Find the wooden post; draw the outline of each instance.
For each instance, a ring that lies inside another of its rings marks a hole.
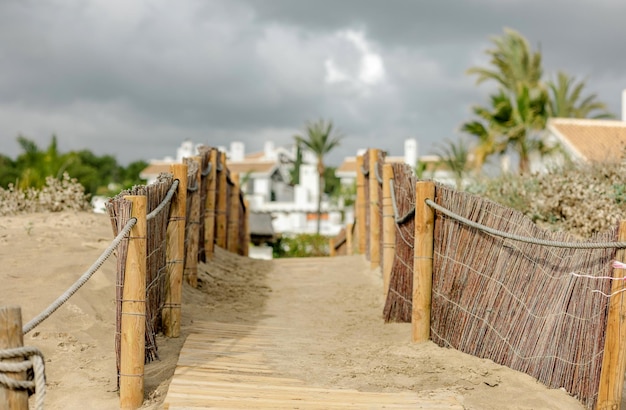
[[[380,201],[378,187],[379,184],[376,169],[378,165],[379,149],[369,149],[369,185],[370,207],[370,260],[371,268],[373,269],[380,266],[380,247],[381,243],[380,220]]]
[[[245,234],[244,235],[245,242],[242,246],[243,252],[243,256],[249,256],[249,248],[251,239],[250,224],[250,220],[249,201],[244,199],[244,219],[243,223],[244,229]]]
[[[197,288],[197,282],[198,257],[199,243],[199,229],[201,220],[200,211],[200,192],[196,190],[190,197],[190,212],[188,216],[189,231],[186,246],[186,252],[184,268],[184,275],[185,279],[192,287]],[[197,165],[196,179],[195,183],[197,187],[201,187],[201,157],[195,156],[190,158],[186,158],[187,161],[194,161]]]
[[[365,213],[366,209],[365,196],[365,190],[364,186],[365,182],[365,177],[363,173],[364,158],[362,154],[357,157],[357,189],[356,208],[355,219],[356,217],[358,244],[358,253],[364,254],[366,250],[366,236],[367,232],[366,223],[366,217]]]
[[[146,307],[145,300],[146,296],[147,228],[146,218],[147,200],[146,196],[125,196],[124,199],[132,202],[131,217],[136,218],[137,222],[130,231],[128,245],[128,252],[125,270],[125,276],[122,293],[121,327],[120,364],[119,382],[120,386],[120,409],[137,409],[142,405],[144,393],[144,380]]]
[[[227,224],[227,201],[228,199],[226,195],[227,189],[226,185],[227,183],[227,177],[226,154],[221,151],[220,158],[221,170],[218,175],[218,185],[219,189],[217,193],[217,205],[216,216],[217,220],[216,225],[216,244],[226,250]]]
[[[435,200],[435,184],[431,181],[418,181],[416,185],[414,259],[412,302],[412,339],[415,343],[430,340],[430,322],[431,302],[434,234],[434,210],[425,203],[426,199]]]
[[[204,241],[206,259],[209,260],[213,259],[215,239],[216,196],[217,178],[217,149],[212,148],[209,155],[209,160],[211,168],[208,178],[208,187],[207,191],[205,212],[204,229],[205,236]]]
[[[606,331],[604,352],[600,378],[600,382],[596,410],[620,409],[626,366],[626,295],[624,291],[626,284],[625,280],[613,280],[611,293],[616,295],[610,297]],[[618,234],[618,241],[626,241],[626,221],[621,221]],[[613,278],[623,278],[626,274],[626,269],[613,268]],[[626,261],[626,249],[618,249],[615,260]]]
[[[227,241],[227,248],[229,252],[237,253],[239,238],[239,209],[240,203],[239,192],[239,175],[236,173],[232,173],[230,177],[233,184],[231,188],[230,208],[228,214],[228,220],[227,224],[228,228]]]
[[[336,256],[335,242],[336,242],[335,238],[329,238],[329,256],[332,257]]]
[[[164,306],[162,312],[162,323],[165,336],[172,337],[180,337],[180,332],[182,285],[185,251],[185,233],[187,190],[187,176],[188,168],[186,164],[172,164],[170,169],[175,178],[180,182],[170,207],[170,213],[166,235],[167,240],[166,251],[166,263],[169,281],[166,290]]]
[[[346,251],[346,255],[352,255],[353,253],[353,232],[354,224],[348,224],[346,227],[346,245],[347,249]]]
[[[18,306],[4,306],[0,308],[0,350],[23,347],[23,338],[21,308]],[[4,386],[0,382],[0,409],[5,410],[28,410],[28,392],[25,390],[13,390]],[[26,380],[26,372],[18,373],[5,373],[6,376],[16,380]],[[1,360],[0,358],[0,362],[19,362],[23,359],[9,359]]]
[[[386,163],[383,168],[383,256],[383,289],[385,300],[386,300],[389,289],[393,263],[395,256],[396,226],[391,194],[391,186],[394,177],[392,165]]]

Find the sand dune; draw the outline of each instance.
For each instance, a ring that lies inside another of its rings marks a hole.
[[[467,409],[583,409],[578,402],[561,390],[550,390],[530,377],[498,365],[429,343],[413,344],[409,341],[410,329],[408,324],[383,324],[382,319],[382,293],[379,274],[368,269],[361,256],[336,258],[332,263],[317,264],[311,259],[311,272],[290,274],[289,261],[257,261],[230,255],[219,249],[213,262],[200,265],[200,288],[184,288],[182,337],[175,339],[158,338],[160,360],[146,365],[146,400],[143,408],[160,408],[184,338],[193,330],[194,321],[205,320],[251,324],[278,325],[291,329],[275,337],[303,339],[306,334],[312,343],[273,359],[275,367],[286,376],[295,377],[317,386],[377,391],[413,391],[454,393]],[[48,388],[45,409],[118,409],[114,348],[115,294],[115,260],[113,256],[77,294],[47,320],[25,336],[25,344],[39,347],[45,355]],[[65,212],[54,214],[33,214],[0,218],[1,301],[3,305],[21,305],[25,323],[42,310],[68,287],[92,264],[113,238],[107,215]]]

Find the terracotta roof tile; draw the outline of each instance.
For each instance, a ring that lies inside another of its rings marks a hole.
[[[157,176],[161,173],[166,173],[170,172],[170,167],[172,163],[157,162],[150,164],[140,172],[140,177],[153,175]]]
[[[249,173],[269,173],[277,166],[277,162],[273,161],[244,161],[242,162],[227,162],[227,166],[232,173],[237,173],[241,175]]]
[[[357,169],[357,164],[356,157],[346,157],[343,162],[336,170],[336,172],[343,173],[347,173],[349,172],[356,173]]]
[[[623,159],[624,148],[626,147],[626,122],[621,121],[609,120],[578,119],[560,118],[554,118],[549,120],[548,126],[550,130],[575,152],[582,159],[593,162],[617,162]]]

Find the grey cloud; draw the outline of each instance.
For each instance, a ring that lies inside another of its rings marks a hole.
[[[87,148],[116,155],[123,161],[172,155],[183,138],[215,145],[228,145],[234,138],[244,141],[248,150],[260,150],[265,139],[287,144],[307,119],[332,118],[346,136],[340,149],[330,157],[335,164],[362,147],[377,146],[398,154],[406,137],[417,137],[422,153],[432,152],[433,142],[454,137],[461,122],[469,118],[471,104],[486,102],[489,86],[476,87],[465,71],[470,65],[487,61],[483,50],[489,46],[489,36],[500,35],[504,26],[516,28],[542,49],[547,73],[562,68],[580,78],[588,77],[588,92],[595,92],[618,113],[621,89],[626,87],[626,56],[619,50],[626,31],[622,23],[626,5],[616,1],[506,1],[484,0],[422,2],[399,0],[389,2],[356,0],[303,2],[287,0],[226,0],[206,2],[181,1],[111,2],[66,2],[0,1],[0,152],[15,156],[17,149],[13,139],[20,131],[46,145],[52,133],[57,133],[62,149]],[[359,52],[349,42],[336,38],[339,30],[362,30],[373,51],[382,57],[386,75],[383,83],[363,88],[348,83],[326,84],[324,62],[329,58],[350,72],[358,71]]]

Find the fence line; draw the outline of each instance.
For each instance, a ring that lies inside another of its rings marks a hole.
[[[611,260],[626,258],[626,224],[586,241],[577,241],[566,234],[550,233],[539,228],[518,212],[432,182],[433,191],[424,196],[413,191],[421,182],[400,177],[403,169],[392,163],[394,175],[389,176],[387,164],[377,158],[371,149],[357,159],[357,196],[354,228],[367,244],[355,247],[375,268],[375,249],[382,244],[383,290],[386,296],[384,320],[412,321],[413,340],[431,339],[440,345],[452,347],[479,357],[485,357],[531,375],[550,387],[563,387],[589,408],[609,408],[620,403],[626,365],[626,275],[620,266],[611,267]],[[383,228],[383,238],[376,236],[377,225],[373,209],[380,203],[375,190],[382,180],[383,220],[395,225],[395,231]],[[341,233],[331,241],[336,256],[343,237]],[[393,263],[384,260],[392,254]],[[413,177],[414,171],[405,165]]]
[[[11,326],[18,322],[19,346],[10,346],[0,339],[0,389],[16,390],[19,397],[25,398],[20,402],[27,406],[27,388],[37,394],[36,407],[42,410],[45,393],[44,366],[37,349],[21,346],[24,334],[29,332],[53,313],[87,282],[117,248],[117,270],[116,297],[118,301],[118,321],[116,335],[116,351],[120,389],[120,407],[125,408],[138,408],[143,402],[143,366],[138,364],[157,357],[155,335],[162,327],[166,336],[177,337],[180,332],[180,288],[182,275],[176,273],[176,266],[191,265],[199,259],[213,257],[212,247],[217,240],[218,218],[205,217],[190,224],[186,210],[189,197],[204,195],[205,206],[213,206],[213,216],[218,215],[215,206],[226,193],[217,189],[218,174],[225,178],[229,172],[225,162],[225,156],[214,148],[200,149],[203,168],[198,168],[200,179],[192,178],[183,164],[173,164],[171,174],[162,174],[154,184],[135,187],[131,190],[122,192],[107,204],[115,237],[107,248],[85,273],[47,308],[25,325],[21,326],[21,309],[15,309],[19,314],[19,321],[14,320],[15,314],[11,314]],[[248,208],[237,185],[228,193],[239,197],[236,215],[239,229],[228,238],[237,254],[246,254],[249,241]],[[178,237],[182,249],[188,249],[187,237],[198,232],[203,224],[203,250],[185,258],[175,252],[174,237]],[[120,338],[131,327],[146,336]],[[150,210],[137,217],[132,213],[143,207],[142,200]],[[129,254],[129,244],[137,240],[144,243]],[[208,191],[215,181],[215,202],[211,201]],[[27,368],[35,370],[28,381],[23,379]],[[146,277],[136,276],[142,265],[146,266]],[[125,342],[142,340],[146,343],[137,343],[127,348]],[[155,310],[147,312],[151,298]],[[225,208],[223,216],[228,218],[232,212]],[[203,216],[210,216],[211,210],[205,208]],[[129,326],[122,324],[129,319],[134,322]],[[133,278],[134,286],[129,287],[129,278]],[[187,174],[187,181],[182,181],[181,176]],[[0,326],[9,326],[0,319]],[[128,355],[119,352],[134,350]],[[137,284],[141,293],[135,294]],[[21,362],[11,363],[20,358],[24,358]],[[138,205],[132,206],[135,197]],[[0,307],[0,313],[8,309]],[[175,200],[183,199],[179,205]],[[0,318],[10,316],[0,314]],[[143,331],[139,323],[144,323]]]

